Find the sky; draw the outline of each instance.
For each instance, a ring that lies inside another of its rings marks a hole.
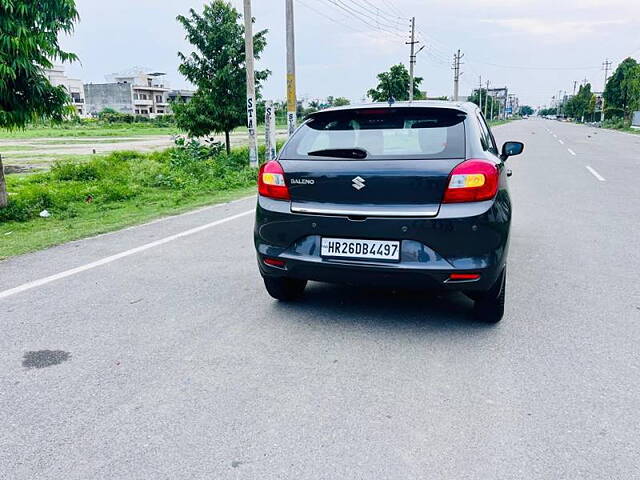
[[[493,87],[506,87],[520,98],[520,105],[545,106],[561,90],[573,93],[574,82],[590,81],[594,91],[602,91],[604,78],[602,64],[608,57],[613,63],[613,68],[628,55],[640,59],[640,0],[295,0],[295,10],[297,91],[299,98],[322,99],[328,96],[344,96],[356,102],[361,101],[369,88],[375,87],[377,74],[400,62],[408,66],[410,17],[415,16],[419,47],[426,46],[417,56],[416,75],[424,78],[421,88],[430,96],[451,95],[453,88],[452,59],[457,48],[464,53],[460,95],[467,95],[478,85],[480,76]],[[166,72],[171,88],[190,88],[189,84],[178,72],[178,50],[187,53],[192,51],[175,16],[188,13],[190,8],[202,10],[203,0],[75,0],[81,17],[73,34],[60,39],[63,47],[77,54],[81,62],[66,67],[68,74],[85,82],[104,83],[105,75],[129,70],[133,67]],[[252,0],[255,30],[268,29],[267,46],[257,67],[270,69],[273,73],[264,86],[263,95],[266,99],[284,99],[286,89],[285,0]],[[232,4],[242,13],[242,0],[231,0]]]

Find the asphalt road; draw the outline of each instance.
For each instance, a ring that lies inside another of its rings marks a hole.
[[[287,305],[272,301],[264,291],[255,264],[251,233],[253,198],[0,262],[0,479],[273,479],[640,479],[640,248],[638,171],[640,167],[640,137],[533,118],[494,129],[499,140],[522,140],[528,145],[524,155],[509,160],[515,215],[512,230],[506,316],[497,327],[477,323],[471,315],[471,302],[460,296],[438,297],[311,284],[303,301]]]

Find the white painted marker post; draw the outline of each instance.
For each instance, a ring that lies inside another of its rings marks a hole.
[[[267,161],[273,160],[277,157],[276,136],[276,124],[275,111],[273,105],[273,101],[266,101],[265,104],[265,155]]]

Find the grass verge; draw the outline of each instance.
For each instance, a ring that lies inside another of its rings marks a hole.
[[[91,127],[79,125],[81,126],[51,127],[31,127],[23,130],[9,131],[0,131],[0,139],[14,139],[47,138],[82,137],[128,137],[158,135],[176,135],[181,132],[175,127],[153,127],[145,126],[109,127]]]
[[[0,260],[70,241],[114,230],[205,205],[222,202],[248,195],[255,191],[255,171],[247,166],[248,153],[246,148],[234,149],[230,155],[194,142],[161,152],[143,154],[135,152],[117,152],[85,162],[68,161],[56,163],[50,171],[28,175],[8,175],[9,207],[0,210]],[[52,215],[48,218],[40,218],[39,213],[45,209]]]

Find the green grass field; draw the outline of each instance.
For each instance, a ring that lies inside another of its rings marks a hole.
[[[89,206],[81,211],[76,218],[59,217],[55,215],[49,218],[35,218],[26,222],[0,222],[0,261],[12,256],[23,254],[57,245],[71,241],[112,231],[153,220],[162,216],[178,214],[202,206],[225,202],[255,193],[255,187],[245,187],[227,191],[186,194],[178,192],[163,192],[159,191],[146,193],[135,200],[114,204],[107,208],[98,208]]]
[[[23,139],[21,140],[44,138],[62,138],[66,139],[77,138],[77,140],[71,140],[70,143],[78,144],[82,142],[82,137],[90,138],[95,137],[133,137],[156,136],[166,135],[167,136],[185,134],[175,126],[167,127],[159,127],[147,124],[105,125],[80,125],[68,123],[57,126],[31,126],[25,129],[10,131],[0,130],[0,141],[3,139]],[[247,127],[237,127],[233,133],[243,133],[247,131]],[[257,131],[259,135],[264,135],[264,126],[258,126]],[[277,129],[284,129],[287,125],[278,125]]]
[[[19,139],[42,138],[71,137],[129,137],[159,135],[176,135],[181,133],[177,127],[161,127],[141,126],[133,125],[125,127],[91,127],[79,125],[81,126],[42,127],[31,127],[22,130],[8,131],[4,131],[0,130],[0,139]]]
[[[122,152],[69,159],[55,163],[51,170],[30,174],[16,174],[7,176],[7,187],[9,194],[9,206],[0,210],[0,259],[48,247],[69,241],[110,231],[147,221],[161,216],[178,213],[204,205],[222,202],[250,194],[255,190],[256,172],[247,165],[248,152],[246,148],[235,148],[230,155],[199,146],[188,145],[154,153]],[[42,218],[38,215],[45,209],[52,215],[48,218]]]

